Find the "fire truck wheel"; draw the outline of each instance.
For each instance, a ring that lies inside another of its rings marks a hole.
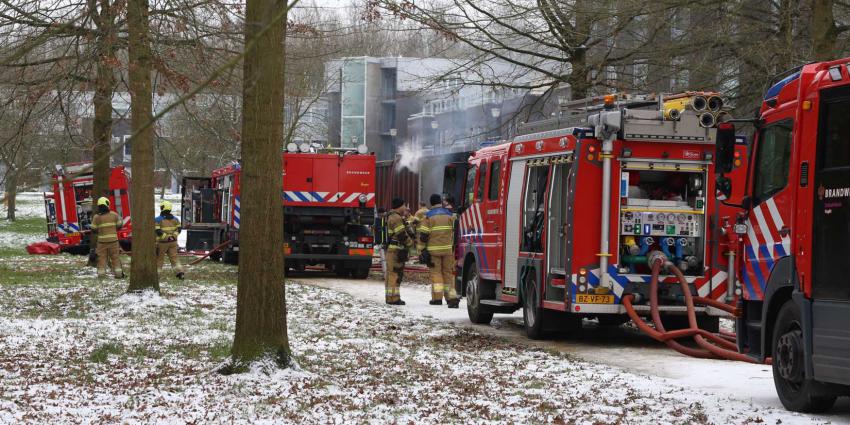
[[[223,260],[224,263],[229,264],[238,264],[238,252],[234,251],[227,250],[225,251],[224,251],[222,256]]]
[[[531,277],[525,281],[523,296],[523,316],[526,333],[529,338],[534,339],[539,339],[543,338],[544,330],[543,326],[544,320],[544,312],[540,302],[540,296],[535,279]]]
[[[356,279],[366,279],[369,277],[371,264],[370,262],[368,265],[359,266],[355,269],[352,270],[352,277]]]
[[[464,287],[466,288],[467,306],[468,316],[473,323],[480,324],[489,324],[493,318],[494,312],[486,310],[486,307],[480,304],[483,290],[480,276],[478,272],[476,264],[472,262],[464,274]]]
[[[825,395],[821,384],[805,377],[805,359],[803,349],[803,332],[801,314],[798,306],[792,301],[788,301],[783,305],[778,314],[774,333],[772,337],[772,352],[773,356],[772,369],[775,386],[781,402],[788,410],[800,412],[814,413],[828,411],[836,401],[836,395]]]
[[[666,331],[685,329],[690,327],[687,316],[681,315],[665,315],[661,318]],[[713,316],[697,316],[697,324],[698,328],[714,333],[718,333],[720,329],[719,323],[719,317]]]

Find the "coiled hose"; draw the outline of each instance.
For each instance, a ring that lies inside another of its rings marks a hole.
[[[655,258],[651,264],[652,272],[650,286],[650,315],[655,328],[651,327],[638,315],[633,306],[634,294],[628,294],[623,296],[623,304],[630,318],[641,331],[657,341],[663,342],[678,352],[690,356],[699,358],[735,360],[753,363],[758,363],[753,359],[738,352],[731,334],[716,334],[699,328],[696,320],[695,304],[713,307],[734,315],[735,310],[732,306],[707,298],[692,295],[687,281],[680,269],[671,263],[667,262],[667,266],[678,279],[684,298],[689,326],[688,328],[671,331],[666,331],[662,323],[659,309],[658,296],[658,287],[660,271],[665,262],[662,258]],[[683,345],[676,340],[692,336],[699,348],[692,348]]]

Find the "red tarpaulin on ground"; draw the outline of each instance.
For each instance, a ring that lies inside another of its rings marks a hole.
[[[31,244],[26,247],[27,252],[32,255],[42,255],[46,254],[51,255],[60,253],[60,245],[54,243],[48,242],[37,242]]]

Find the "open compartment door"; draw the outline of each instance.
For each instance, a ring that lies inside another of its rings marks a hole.
[[[446,165],[444,169],[443,180],[443,194],[444,198],[452,202],[456,210],[458,210],[467,204],[463,196],[467,179],[467,175],[469,168],[469,164],[465,162],[454,162]]]

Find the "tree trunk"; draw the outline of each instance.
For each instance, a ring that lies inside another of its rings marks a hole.
[[[6,182],[5,180],[6,193],[5,191],[7,210],[6,219],[10,221],[16,221],[16,200],[18,181],[18,169],[13,165],[10,164],[6,174]]]
[[[152,113],[151,60],[151,50],[149,42],[149,8],[147,0],[129,0],[127,6],[129,77],[129,86],[131,97],[131,127],[133,135],[131,142],[131,166],[132,170],[131,199],[133,231],[131,271],[128,291],[152,290],[159,291],[159,285],[156,264],[156,246],[154,224],[154,201],[153,178],[154,158]]]
[[[835,22],[833,10],[834,4],[834,0],[813,0],[812,7],[812,23],[811,28],[812,36],[813,56],[816,61],[823,61],[836,59],[836,47],[838,32]]]
[[[244,63],[242,140],[241,213],[239,273],[238,281],[236,329],[232,352],[236,372],[250,362],[264,358],[273,358],[281,368],[288,366],[290,359],[286,320],[283,247],[283,220],[281,199],[282,183],[282,149],[284,74],[284,44],[287,3],[275,0],[248,0],[246,5],[245,34],[246,44],[256,37],[257,43],[245,52]]]
[[[99,34],[96,43],[99,55],[96,71],[96,79],[93,100],[94,111],[93,132],[93,189],[92,194],[93,200],[105,195],[109,189],[111,139],[112,131],[112,100],[114,84],[114,76],[111,65],[114,60],[114,38],[112,29],[113,21],[111,15],[108,1],[102,1],[99,19],[95,20],[98,25]]]

